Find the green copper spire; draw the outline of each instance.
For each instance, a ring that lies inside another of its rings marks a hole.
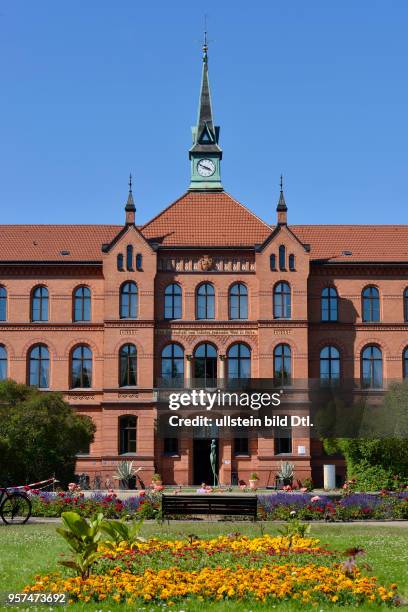
[[[214,125],[208,74],[208,51],[207,32],[205,32],[203,48],[203,59],[201,84],[198,113],[197,125],[192,128],[193,145],[189,152],[189,157],[191,161],[191,180],[189,189],[208,190],[222,190],[220,175],[220,161],[222,157],[222,151],[218,144],[220,127]]]

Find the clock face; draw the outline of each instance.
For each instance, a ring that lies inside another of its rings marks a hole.
[[[197,164],[197,170],[200,175],[204,177],[208,177],[214,174],[215,170],[215,165],[213,161],[209,159],[200,159]]]

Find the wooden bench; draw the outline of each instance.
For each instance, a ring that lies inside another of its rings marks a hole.
[[[230,516],[234,515],[245,516],[251,516],[255,521],[257,517],[257,495],[222,495],[209,493],[209,494],[162,495],[162,514],[163,518],[180,515],[211,515]]]

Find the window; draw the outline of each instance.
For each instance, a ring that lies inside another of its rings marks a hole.
[[[128,245],[126,251],[126,266],[128,271],[133,271],[133,247],[132,245]]]
[[[289,270],[291,271],[295,271],[295,258],[294,254],[290,254],[289,257]]]
[[[286,385],[290,384],[291,380],[291,348],[286,344],[280,344],[275,347],[274,352],[274,375],[275,385]]]
[[[5,287],[4,286],[0,286],[0,321],[6,321],[7,319],[7,291]]]
[[[123,254],[118,254],[117,257],[117,270],[120,271],[124,271],[124,261]]]
[[[238,343],[231,346],[227,352],[228,364],[228,379],[235,379],[250,378],[251,364],[251,352],[247,345],[242,343]]]
[[[48,291],[46,287],[42,286],[37,286],[39,287],[35,287],[32,293],[31,316],[31,320],[34,322],[44,321],[48,321]]]
[[[407,346],[403,352],[403,379],[408,378],[408,348]]]
[[[236,283],[231,286],[229,293],[229,319],[248,319],[248,294],[247,287],[242,283]]]
[[[92,388],[92,351],[87,345],[80,345],[73,350],[71,360],[71,388]]]
[[[209,283],[204,283],[199,286],[197,290],[196,303],[196,319],[215,319],[215,294],[213,285]]]
[[[75,322],[82,322],[91,320],[91,292],[89,288],[85,286],[81,286],[76,289],[74,293],[74,307],[73,318]]]
[[[276,269],[276,256],[275,254],[271,254],[270,257],[270,269],[271,271],[275,271]]]
[[[172,343],[163,348],[161,355],[161,378],[169,381],[174,380],[184,381],[184,351],[180,345]]]
[[[29,385],[38,387],[39,388],[49,388],[49,369],[50,361],[48,348],[44,345],[37,345],[30,350],[29,355],[29,369],[28,373],[29,377]]]
[[[407,322],[408,322],[408,288],[406,288],[403,295],[404,309],[404,321]]]
[[[164,455],[171,456],[178,456],[179,454],[179,442],[178,438],[164,438]]]
[[[133,386],[137,384],[137,350],[135,345],[131,344],[127,344],[122,346],[119,353],[119,386],[123,387],[128,386]]]
[[[0,345],[0,381],[8,379],[7,378],[7,372],[8,368],[7,359],[7,351],[4,345]]]
[[[123,455],[124,454],[136,453],[137,443],[137,417],[132,415],[127,415],[119,417],[119,454]]]
[[[136,270],[138,271],[142,271],[142,254],[138,253],[136,256]]]
[[[166,287],[165,292],[164,317],[166,319],[180,319],[182,316],[182,291],[180,286],[176,283],[172,283]]]
[[[138,301],[138,291],[136,283],[132,282],[127,282],[122,285],[120,292],[120,319],[137,319]]]
[[[380,320],[380,305],[379,292],[377,288],[372,286],[364,288],[362,295],[363,322],[376,322]]]
[[[217,380],[217,349],[212,345],[208,343],[202,343],[194,350],[194,378],[198,380],[207,387],[215,387]]]
[[[377,346],[371,345],[363,349],[361,358],[362,386],[366,388],[381,388],[383,383],[382,360],[382,352]]]
[[[276,319],[291,319],[291,293],[289,284],[285,282],[280,282],[275,285],[274,290],[274,297],[273,301],[274,317]]]
[[[282,435],[275,438],[275,455],[292,454],[292,439],[291,430],[289,429],[284,432],[287,435]]]
[[[337,290],[333,287],[326,287],[322,289],[321,298],[321,321],[338,321],[338,297]]]
[[[321,350],[320,355],[320,377],[321,381],[327,381],[334,382],[340,380],[340,355],[338,349],[332,346],[326,346]]]
[[[280,245],[279,250],[279,267],[282,271],[286,269],[286,249],[284,245]]]
[[[235,456],[240,455],[249,456],[249,439],[246,437],[242,437],[238,438],[234,438],[234,454]]]

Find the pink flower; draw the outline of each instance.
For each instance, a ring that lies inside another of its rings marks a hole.
[[[307,487],[302,487],[301,486],[300,491],[303,493],[307,492],[308,488],[307,490]]]
[[[313,496],[311,499],[311,502],[316,502],[320,501],[321,498],[320,497],[316,495],[317,496]]]

